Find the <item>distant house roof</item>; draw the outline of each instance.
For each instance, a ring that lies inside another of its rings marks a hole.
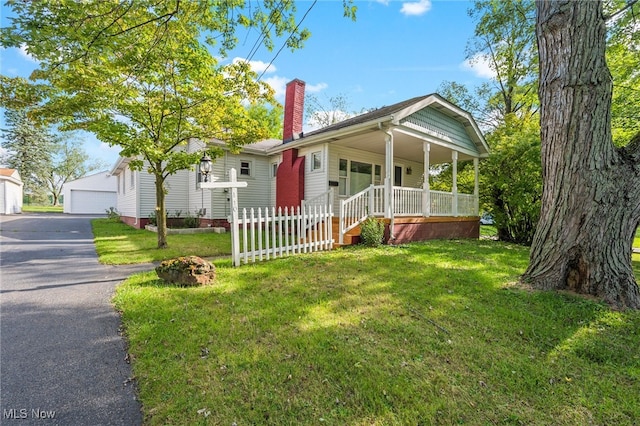
[[[22,185],[23,183],[17,170],[16,169],[4,168],[0,168],[0,177],[2,180],[11,181],[16,184],[18,185]]]
[[[17,171],[14,169],[4,168],[0,168],[0,176],[13,176]]]

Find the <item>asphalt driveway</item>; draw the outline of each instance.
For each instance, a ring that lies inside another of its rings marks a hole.
[[[98,263],[90,223],[91,217],[56,214],[25,214],[0,217],[0,411],[0,424],[119,425],[139,425],[142,419],[130,368],[126,361],[125,343],[119,331],[120,320],[110,301],[115,285],[142,266],[122,267],[105,266]]]

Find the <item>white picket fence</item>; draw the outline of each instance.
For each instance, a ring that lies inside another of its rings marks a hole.
[[[233,265],[238,266],[242,263],[261,261],[294,254],[326,250],[331,250],[333,246],[332,229],[332,219],[333,215],[331,205],[307,205],[302,207],[279,209],[272,208],[256,209],[242,209],[241,214],[237,215],[237,222],[233,216],[231,222],[232,233],[236,232],[239,238],[233,238],[232,251]]]

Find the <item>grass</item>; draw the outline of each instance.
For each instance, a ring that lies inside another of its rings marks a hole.
[[[633,243],[633,247],[638,248],[640,248],[640,229],[639,227],[636,231],[635,238]]]
[[[36,213],[63,213],[63,206],[41,205],[33,205],[23,204],[22,209],[23,212],[27,213],[31,212]]]
[[[107,219],[94,219],[92,223],[95,245],[101,263],[110,264],[131,264],[161,261],[165,259],[194,254],[203,257],[214,257],[231,254],[231,244],[229,234],[217,234],[213,233],[199,234],[167,235],[168,249],[157,249],[157,234],[146,230],[136,229],[120,222]]]
[[[606,424],[631,425],[640,417],[640,312],[615,312],[594,301],[559,293],[526,291],[514,285],[528,262],[528,248],[486,240],[474,241],[440,241],[373,249],[355,248],[298,256],[233,269],[227,260],[218,262],[216,285],[189,289],[164,286],[153,272],[136,275],[120,286],[114,299],[127,332],[131,360],[147,424],[283,424],[372,425],[439,424],[519,424],[544,425]],[[640,278],[640,259],[633,264]]]

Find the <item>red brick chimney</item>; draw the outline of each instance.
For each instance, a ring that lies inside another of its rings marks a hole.
[[[295,79],[287,84],[286,89],[283,130],[283,143],[287,143],[299,138],[301,135],[303,130],[304,106],[305,82],[298,79]]]
[[[296,207],[300,206],[301,202],[304,198],[304,157],[298,157],[298,149],[294,148],[286,149],[282,154],[282,161],[278,167],[276,177],[276,207],[286,208]],[[286,89],[283,130],[283,143],[287,143],[302,137],[304,110],[304,102],[305,82],[295,79],[287,84]]]

